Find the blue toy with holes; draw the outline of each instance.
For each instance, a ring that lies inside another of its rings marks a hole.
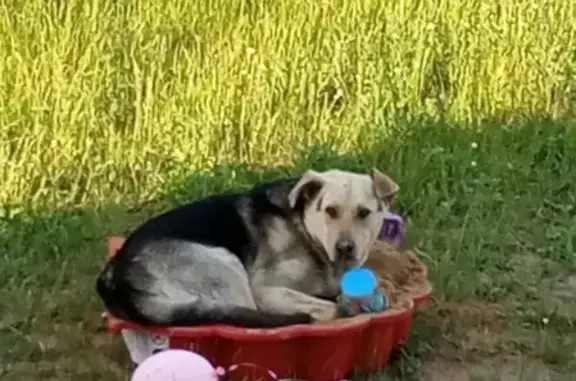
[[[375,275],[370,269],[363,267],[359,267],[348,270],[341,279],[340,284],[341,293],[339,299],[339,306],[342,312],[347,316],[354,316],[362,313],[373,312],[379,312],[388,308],[388,299],[385,293],[379,288],[377,279]]]

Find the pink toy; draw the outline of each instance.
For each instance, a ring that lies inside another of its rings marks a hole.
[[[280,381],[275,373],[271,371],[250,363],[243,363],[230,366],[227,370],[219,366],[215,368],[208,360],[195,352],[179,349],[165,349],[145,359],[136,369],[131,377],[131,381],[218,381],[224,376],[232,372],[240,367],[253,367],[262,370],[272,381]]]
[[[165,350],[151,356],[142,362],[136,369],[131,378],[131,381],[219,381],[219,375],[217,371],[210,363],[207,359],[191,351],[181,350],[173,349],[175,350]]]
[[[276,381],[289,381],[279,379],[275,373],[267,369],[262,368],[255,364],[247,363],[236,364],[229,367],[227,370],[222,367],[213,367],[209,361],[200,355],[191,351],[176,349],[166,349],[155,354],[145,359],[136,369],[131,378],[131,381],[218,381],[240,367],[253,367],[264,371],[269,380]]]

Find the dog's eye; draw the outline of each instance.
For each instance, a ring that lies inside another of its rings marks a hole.
[[[372,211],[366,208],[359,208],[357,212],[357,217],[360,219],[364,219],[368,217],[368,216],[371,212]]]
[[[332,206],[329,206],[325,208],[325,211],[328,216],[333,219],[336,219],[338,216],[338,210],[336,207]]]

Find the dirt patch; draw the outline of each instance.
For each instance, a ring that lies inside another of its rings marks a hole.
[[[554,296],[560,299],[564,299],[566,301],[572,301],[576,300],[576,274],[570,274],[564,277],[563,277],[556,282],[554,286],[553,293]]]
[[[534,359],[530,359],[519,356],[509,356],[502,358],[495,358],[483,359],[476,362],[466,362],[454,360],[441,359],[437,359],[423,364],[421,376],[421,381],[529,381],[551,381],[556,379],[559,375],[543,363]]]
[[[459,302],[446,302],[435,307],[432,311],[439,317],[443,319],[447,319],[452,323],[460,323],[469,326],[488,328],[492,330],[501,330],[505,325],[505,319],[506,315],[502,306],[498,304],[474,300],[467,300]],[[430,309],[426,310],[430,313]]]
[[[511,317],[507,317],[502,305],[474,300],[457,302],[453,301],[435,305],[431,303],[419,312],[418,320],[439,328],[431,359],[422,363],[419,381],[547,381],[557,380],[560,375],[540,358],[530,355],[522,355],[516,346],[516,338],[507,325]]]
[[[435,349],[435,354],[448,359],[472,359],[478,356],[493,356],[503,353],[511,353],[512,349],[507,334],[507,325],[506,316],[502,307],[497,304],[472,300],[459,302],[448,302],[440,304],[429,303],[419,310],[416,317],[415,326],[434,328],[435,332],[432,345]]]
[[[550,296],[552,305],[552,308],[556,309],[558,314],[571,318],[576,318],[576,273],[570,273],[561,277],[554,282]]]
[[[506,326],[506,315],[504,310],[500,304],[485,302],[474,300],[466,300],[458,302],[453,301],[440,303],[431,302],[424,306],[419,312],[420,319],[425,319],[430,323],[438,326],[444,328],[468,327],[473,327],[485,330],[486,329],[496,332],[502,331]]]

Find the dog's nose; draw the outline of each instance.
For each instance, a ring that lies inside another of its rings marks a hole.
[[[355,249],[355,245],[354,241],[348,238],[342,238],[337,240],[336,245],[336,251],[339,256],[349,256],[353,253]]]

